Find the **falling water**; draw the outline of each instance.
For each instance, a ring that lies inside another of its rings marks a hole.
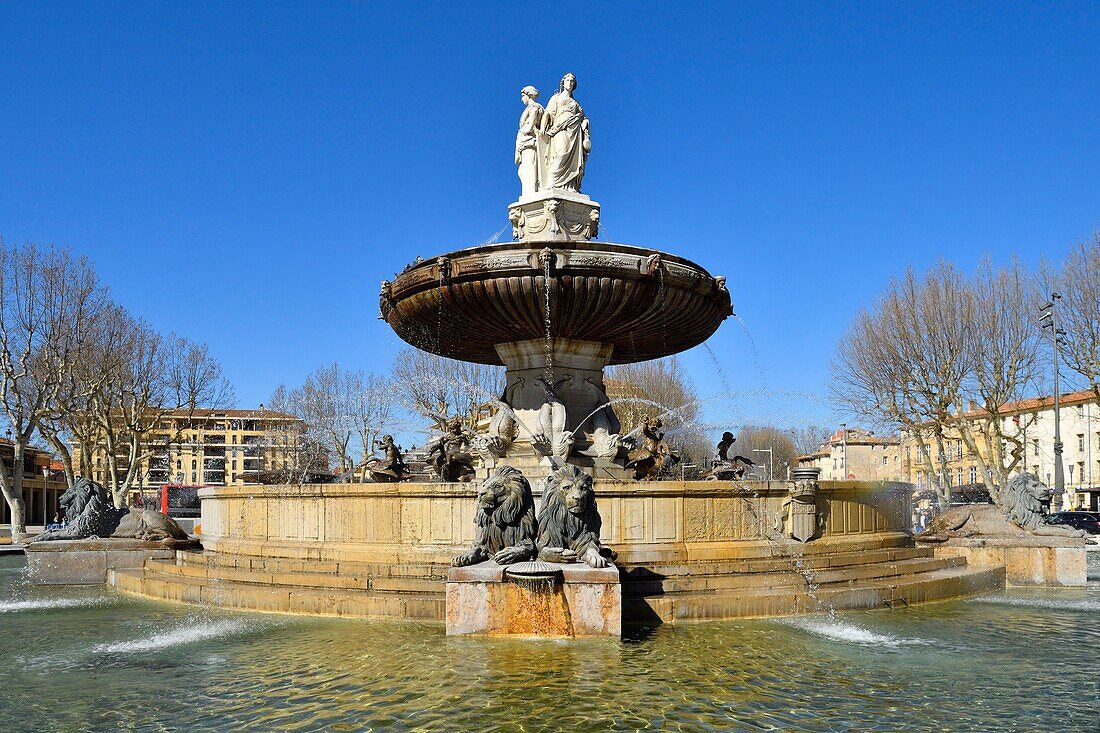
[[[724,390],[724,394],[730,394],[732,391],[729,385],[726,373],[716,355],[707,342],[703,342],[703,346],[713,363]]]
[[[761,390],[765,390],[767,386],[767,382],[766,375],[761,366],[758,352],[753,338],[743,318],[738,315],[734,315],[734,317],[740,325],[744,332],[748,341],[753,357],[755,368],[761,379]]]
[[[551,302],[551,273],[553,254],[549,253],[544,259],[544,319],[546,346],[546,377],[548,397],[554,383],[553,366],[552,341]]]

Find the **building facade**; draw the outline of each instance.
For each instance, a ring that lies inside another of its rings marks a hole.
[[[892,436],[879,436],[868,430],[844,427],[838,430],[812,454],[801,456],[797,459],[800,467],[816,467],[821,469],[820,480],[840,480],[895,481],[902,480],[902,472],[899,457],[900,439]]]
[[[134,489],[153,489],[165,484],[200,486],[239,486],[262,482],[262,477],[269,473],[292,469],[301,459],[304,423],[295,416],[269,410],[182,410],[166,414],[151,432],[146,444],[155,447],[155,453],[142,462]],[[102,483],[109,482],[106,447],[101,444],[93,448],[91,458],[92,478]],[[80,445],[73,443],[73,466],[83,466]],[[125,456],[118,456],[119,465],[126,466]]]
[[[1062,458],[1065,484],[1072,506],[1067,507],[1062,497],[1055,497],[1052,508],[1082,508],[1097,510],[1100,499],[1100,401],[1091,390],[1060,395],[1060,429],[1063,445]],[[1054,419],[1053,396],[1026,399],[1004,405],[998,417],[1002,433],[1022,442],[1023,455],[1011,474],[1027,472],[1035,474],[1051,488],[1054,484]],[[917,438],[908,435],[903,441],[902,464],[905,478],[920,490],[933,488],[937,479],[954,488],[976,486],[984,483],[978,457],[967,447],[957,430],[945,433],[945,451],[930,458],[936,475],[930,476],[927,464],[922,458]],[[984,423],[988,416],[983,410],[972,410],[963,417],[971,421],[979,454],[984,457],[987,452]],[[1002,448],[1006,455],[1015,447],[1007,443]],[[937,450],[930,444],[927,449],[931,452]]]
[[[25,523],[29,526],[43,526],[53,521],[58,509],[58,500],[67,488],[63,472],[59,472],[49,452],[37,448],[29,447],[24,450],[23,464],[20,468],[23,480],[22,492],[25,505]],[[9,440],[0,438],[0,470],[4,471],[10,479],[13,475],[14,444]],[[11,524],[11,513],[6,501],[0,500],[0,524]]]

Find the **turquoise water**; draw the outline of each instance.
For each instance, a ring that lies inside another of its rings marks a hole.
[[[899,610],[768,621],[720,622],[638,630],[624,640],[538,641],[445,637],[439,624],[349,621],[222,612],[134,599],[98,588],[32,589],[23,582],[22,557],[0,558],[0,725],[8,731],[629,731],[1098,731],[1100,708],[1097,688],[1100,636],[1100,576],[1087,589],[1038,592],[1013,591],[977,599]]]

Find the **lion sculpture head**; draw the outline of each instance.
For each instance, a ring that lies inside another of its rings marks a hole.
[[[537,544],[540,559],[551,562],[584,562],[593,567],[607,567],[609,563],[598,539],[602,523],[596,504],[591,477],[574,465],[566,464],[553,472],[545,481],[543,497],[538,517],[539,530]],[[606,554],[613,556],[609,549]]]
[[[1007,482],[1001,496],[1002,509],[1011,522],[1028,531],[1033,531],[1043,523],[1042,514],[1042,503],[1051,500],[1051,491],[1034,473],[1023,473],[1014,476]]]
[[[534,558],[537,529],[534,502],[529,482],[518,469],[510,466],[503,466],[495,469],[478,489],[475,522],[478,528],[476,541],[469,553],[454,558],[451,564],[457,567],[475,564],[490,559],[502,565]]]

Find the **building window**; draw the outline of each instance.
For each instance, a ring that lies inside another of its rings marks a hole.
[[[193,470],[197,469],[197,459],[192,459],[192,468]]]
[[[956,471],[956,477],[957,485],[962,486],[963,484],[963,469],[959,467]]]
[[[888,464],[888,458],[887,456],[883,456],[882,460],[882,464],[883,466],[887,466]]]
[[[963,456],[963,444],[961,440],[958,440],[956,446],[956,458],[960,460]]]
[[[1078,448],[1079,452],[1085,452],[1085,434],[1077,434],[1078,442]]]
[[[977,484],[977,470],[976,466],[971,466],[969,469],[969,480],[971,484]]]
[[[1039,439],[1032,439],[1033,449],[1033,456],[1038,458],[1039,454]]]

